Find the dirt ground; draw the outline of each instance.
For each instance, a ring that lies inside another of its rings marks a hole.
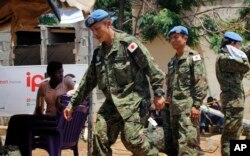
[[[221,135],[217,134],[219,135],[204,134],[206,135],[202,135],[200,141],[201,139],[201,147],[204,151],[205,155],[203,156],[220,156],[220,141]],[[123,145],[120,139],[118,139],[116,143],[112,146],[113,152],[113,156],[130,156],[132,155],[131,152],[127,151]],[[81,140],[79,140],[79,146],[78,144],[79,150],[79,156],[87,156],[87,143]],[[48,156],[47,152],[43,150],[39,149],[35,149],[37,150],[33,150],[32,155],[35,156]],[[63,150],[62,152],[62,156],[73,156],[73,152],[70,150]],[[240,138],[243,139],[244,139],[244,137]]]

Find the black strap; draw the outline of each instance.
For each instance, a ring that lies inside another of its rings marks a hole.
[[[190,74],[191,80],[190,91],[191,89],[191,97],[193,97],[194,89],[195,82],[194,67],[193,55],[190,55],[188,59],[189,59]]]

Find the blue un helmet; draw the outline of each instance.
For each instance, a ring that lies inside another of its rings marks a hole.
[[[91,26],[100,21],[104,21],[103,20],[108,18],[110,17],[109,13],[101,9],[97,9],[99,10],[96,10],[93,12],[86,18],[85,23],[86,27],[90,28]]]
[[[228,31],[226,33],[225,31],[224,38],[225,38],[238,42],[242,42],[243,41],[242,37],[238,34],[234,32]]]
[[[168,37],[170,37],[170,35],[172,35],[174,33],[180,33],[184,35],[188,36],[188,31],[186,27],[179,25],[181,26],[176,26],[171,29],[168,33]]]

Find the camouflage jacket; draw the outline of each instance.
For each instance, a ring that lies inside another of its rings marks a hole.
[[[244,90],[243,88],[242,81],[244,74],[248,72],[249,70],[249,63],[247,58],[245,59],[232,59],[230,58],[230,54],[226,52],[223,52],[219,54],[219,55],[216,62],[216,74],[218,81],[220,85],[221,91],[225,93],[226,92],[231,93],[229,94],[238,96],[236,95],[243,93],[244,95]]]
[[[111,49],[107,52],[103,49],[103,45],[98,46],[95,50],[93,56],[91,63],[88,69],[80,83],[79,87],[74,96],[73,96],[68,108],[73,108],[80,103],[81,100],[87,97],[92,90],[98,85],[99,89],[102,90],[107,100],[115,105],[117,109],[123,118],[124,119],[128,118],[133,113],[138,110],[140,102],[144,98],[150,99],[150,92],[149,83],[147,77],[148,76],[151,85],[154,92],[163,92],[163,86],[164,74],[155,63],[153,58],[148,51],[144,45],[142,44],[134,37],[121,32],[115,32],[115,35]]]
[[[206,97],[207,91],[207,82],[205,73],[205,69],[204,65],[203,60],[199,54],[195,51],[186,46],[183,54],[180,58],[176,55],[172,58],[168,64],[167,85],[167,99],[169,99],[171,103],[170,106],[171,114],[174,115],[184,112],[189,113],[192,107],[195,106],[199,107],[202,103],[203,99]]]

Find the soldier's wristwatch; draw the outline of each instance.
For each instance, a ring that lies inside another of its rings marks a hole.
[[[166,94],[161,90],[156,91],[154,92],[154,96],[159,97],[164,96]]]

